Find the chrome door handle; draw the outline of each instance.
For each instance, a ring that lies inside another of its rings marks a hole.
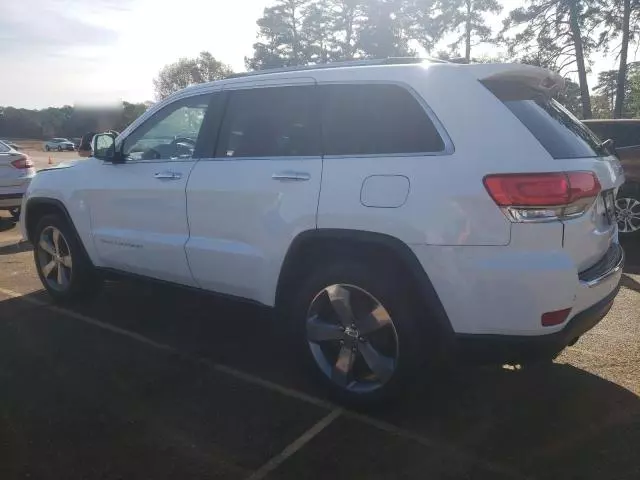
[[[280,181],[307,181],[311,178],[309,174],[305,172],[295,172],[290,171],[286,172],[275,173],[272,175],[272,179]]]
[[[164,180],[177,180],[181,178],[183,174],[176,172],[168,171],[164,171],[162,172],[158,172],[154,174],[154,178]]]

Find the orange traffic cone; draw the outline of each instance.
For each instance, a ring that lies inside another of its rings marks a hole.
[[[53,164],[52,158],[50,155],[48,158],[48,164],[51,165]]]

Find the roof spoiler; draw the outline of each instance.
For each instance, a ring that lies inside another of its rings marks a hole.
[[[469,66],[477,78],[488,87],[493,90],[498,87],[506,85],[517,85],[540,95],[541,94],[549,98],[564,90],[565,86],[565,79],[558,74],[543,68],[522,64],[478,64]]]

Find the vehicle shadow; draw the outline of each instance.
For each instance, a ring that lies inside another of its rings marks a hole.
[[[15,222],[9,218],[5,217],[0,217],[0,232],[8,231],[16,227],[16,222]]]
[[[7,255],[25,252],[30,251],[34,248],[31,243],[27,241],[20,241],[15,243],[6,245],[0,246],[0,255]]]
[[[623,247],[625,254],[625,265],[624,272],[630,274],[640,274],[640,240],[622,240],[621,243]]]
[[[546,368],[511,370],[495,367],[451,368],[434,378],[426,373],[401,400],[392,405],[366,414],[410,432],[435,449],[462,449],[479,458],[507,466],[538,478],[573,478],[578,479],[635,478],[639,467],[635,446],[640,445],[640,397],[615,383],[568,364],[554,364]],[[251,305],[228,301],[192,292],[163,286],[124,281],[109,284],[102,295],[84,305],[74,307],[73,311],[174,347],[193,359],[202,358],[320,397],[324,394],[309,377],[287,340],[272,311]],[[16,314],[15,309],[25,308],[25,300],[13,299],[0,302],[0,319]],[[27,299],[37,302],[48,301],[42,292],[27,295]],[[74,345],[60,345],[64,350]]]

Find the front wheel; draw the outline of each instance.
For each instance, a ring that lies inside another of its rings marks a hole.
[[[36,226],[34,237],[34,257],[38,274],[44,287],[55,301],[61,303],[71,303],[86,299],[99,290],[101,281],[72,228],[64,218],[55,214],[43,216]]]
[[[340,402],[356,407],[366,407],[398,395],[417,372],[420,362],[420,333],[416,323],[418,317],[414,300],[398,277],[387,271],[372,267],[367,263],[341,262],[320,267],[309,276],[295,295],[292,312],[296,339],[314,374],[328,389],[329,393]]]
[[[57,148],[58,152],[62,152],[63,150],[62,146],[58,146]]]

